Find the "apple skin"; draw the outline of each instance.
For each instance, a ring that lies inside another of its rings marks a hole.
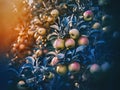
[[[89,40],[88,40],[87,36],[81,36],[78,41],[78,44],[81,45],[88,45],[89,44]]]
[[[95,29],[100,29],[101,28],[101,24],[97,22],[93,24],[92,28]]]
[[[68,70],[71,72],[72,72],[76,73],[80,71],[80,64],[78,62],[74,62],[72,63],[68,66]]]
[[[38,34],[42,35],[42,36],[46,35],[47,31],[45,28],[38,28],[37,30]]]
[[[99,72],[101,68],[100,67],[98,64],[95,64],[91,65],[90,69],[90,73],[95,74],[93,73]]]
[[[79,30],[75,29],[71,29],[69,32],[70,38],[74,39],[78,39],[80,35],[80,34]]]
[[[56,65],[59,61],[57,57],[54,57],[51,62],[50,65],[52,66]]]
[[[71,39],[67,39],[65,42],[65,44],[66,48],[70,48],[75,47],[75,43],[74,39],[70,38]]]
[[[65,47],[65,41],[62,39],[56,39],[54,42],[53,47],[58,50],[63,50]]]
[[[52,10],[50,14],[52,15],[50,16],[57,17],[59,15],[59,11],[57,9],[53,9],[55,10]]]
[[[65,75],[67,72],[67,67],[68,66],[64,65],[61,64],[56,67],[56,72],[60,75]]]
[[[83,17],[85,21],[91,21],[93,19],[93,15],[94,16],[92,11],[90,10],[88,10],[83,13]]]

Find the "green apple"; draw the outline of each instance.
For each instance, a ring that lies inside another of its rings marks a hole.
[[[68,66],[64,65],[61,64],[56,67],[56,72],[60,75],[65,75],[67,72],[67,67]]]
[[[69,32],[70,37],[73,39],[78,39],[80,35],[80,34],[79,30],[75,29],[71,29]]]

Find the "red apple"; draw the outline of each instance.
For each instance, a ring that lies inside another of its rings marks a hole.
[[[68,67],[68,68],[70,72],[74,72],[75,73],[80,71],[80,64],[78,62],[75,62],[71,63]]]
[[[59,61],[57,57],[54,57],[51,62],[50,65],[52,66],[56,65]]]
[[[62,39],[56,39],[54,42],[53,47],[58,50],[63,50],[65,47],[65,41]]]
[[[90,71],[92,74],[93,74],[100,71],[100,66],[97,64],[93,64],[92,66],[91,64]]]
[[[91,21],[93,18],[93,12],[90,10],[88,10],[83,13],[83,17],[85,21]]]
[[[88,37],[84,35],[80,37],[78,41],[78,44],[81,45],[88,45],[89,43]]]
[[[66,49],[67,48],[71,48],[75,46],[75,41],[74,40],[70,38],[71,39],[67,39],[65,42]]]
[[[75,29],[71,29],[69,32],[70,37],[73,39],[78,39],[80,35],[79,30]]]
[[[60,75],[65,75],[67,72],[67,67],[68,66],[64,65],[61,64],[56,67],[56,72]]]

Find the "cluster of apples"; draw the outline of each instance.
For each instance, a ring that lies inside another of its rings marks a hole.
[[[62,1],[57,0],[34,0],[32,4],[31,3],[31,8],[32,18],[29,24],[25,30],[21,30],[18,37],[16,42],[12,45],[12,52],[14,53],[14,57],[21,58],[25,60],[24,64],[32,64],[35,70],[38,69],[40,70],[41,66],[45,67],[45,68],[49,69],[49,67],[53,69],[51,70],[47,70],[48,74],[45,74],[45,72],[42,72],[42,80],[44,81],[48,80],[53,80],[58,77],[64,77],[68,76],[69,77],[69,74],[73,76],[70,77],[74,82],[74,76],[77,75],[76,79],[77,78],[81,77],[83,81],[87,78],[83,72],[87,70],[87,68],[88,64],[83,64],[82,62],[73,60],[72,59],[66,63],[66,60],[61,60],[62,56],[66,56],[65,52],[70,51],[70,53],[74,53],[71,51],[74,50],[79,47],[83,46],[94,49],[93,48],[95,43],[91,41],[90,42],[89,35],[92,30],[93,32],[96,30],[101,31],[105,31],[108,29],[109,25],[110,24],[108,19],[111,17],[108,15],[103,15],[100,20],[95,17],[98,17],[91,8],[83,10],[80,14],[80,15],[73,12],[75,17],[78,17],[76,18],[81,20],[79,21],[74,21],[77,23],[82,23],[83,25],[82,24],[78,30],[77,26],[76,28],[71,28],[69,25],[69,29],[68,31],[65,35],[65,37],[60,37],[65,33],[60,33],[63,31],[64,32],[65,30],[58,31],[50,28],[54,25],[55,26],[59,26],[54,28],[57,28],[62,27],[62,25],[59,21],[63,19],[69,15],[68,18],[73,16],[68,14],[70,13],[68,12],[62,13],[61,9],[59,9],[63,6],[65,10],[69,9],[65,3],[64,5],[64,2],[67,3],[67,1],[70,2],[75,2],[80,4],[79,0],[73,1],[75,0],[60,0]],[[93,64],[90,60],[90,64],[89,71],[92,74],[99,72],[102,70],[103,72],[108,70],[110,66],[108,62],[104,63],[100,66],[96,60]],[[49,41],[47,37],[52,34],[50,33],[54,33],[54,35],[58,37],[56,38],[55,39],[53,43],[51,40],[52,46],[48,45]],[[17,85],[19,90],[23,90],[27,88],[21,87],[26,84],[25,80],[20,80]],[[87,34],[83,34],[80,28],[83,28],[86,27],[90,28],[88,32],[86,28],[83,30],[89,33]],[[32,63],[28,58],[24,58],[28,56],[33,58],[30,59],[34,61]],[[79,88],[79,83],[75,83],[75,86]],[[53,56],[48,57],[51,52]],[[62,54],[60,58],[57,55]],[[70,22],[69,20],[67,23],[72,22],[72,18]],[[33,74],[35,73],[34,69],[33,71],[32,70]],[[95,41],[97,41],[97,38],[95,38]],[[90,46],[91,42],[93,44]],[[77,80],[81,83],[80,81],[82,80]],[[63,4],[59,4],[62,2]],[[76,9],[74,10],[78,10],[80,9]],[[63,14],[65,15],[61,15],[61,13]],[[64,26],[64,27],[68,27],[66,26]],[[52,47],[52,51],[51,48],[51,47]],[[82,77],[81,75],[82,72]],[[68,4],[69,7],[69,3]]]

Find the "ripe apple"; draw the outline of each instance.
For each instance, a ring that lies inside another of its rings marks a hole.
[[[83,35],[79,38],[78,43],[80,45],[88,45],[89,43],[88,37],[84,35]]]
[[[45,28],[38,28],[37,30],[38,34],[42,35],[42,36],[46,35],[47,31]]]
[[[58,50],[63,50],[65,47],[65,41],[62,39],[56,39],[54,42],[53,47]]]
[[[27,87],[25,87],[25,82],[22,80],[18,82],[17,86],[18,90],[27,90]]]
[[[79,30],[75,29],[71,29],[69,32],[70,37],[73,39],[75,39],[79,38],[80,35]]]
[[[68,66],[64,65],[61,64],[56,67],[56,72],[60,75],[65,75],[67,72],[67,67]]]
[[[83,17],[85,21],[91,21],[93,18],[93,12],[90,10],[88,10],[83,13]]]
[[[57,17],[59,15],[59,11],[57,9],[53,9],[55,10],[52,10],[50,14],[52,15],[50,16]]]
[[[97,22],[93,24],[92,28],[95,29],[100,29],[101,27],[100,23]]]
[[[71,38],[70,38],[66,40],[65,43],[66,48],[71,48],[75,46],[75,41]]]
[[[59,62],[58,57],[54,57],[51,62],[50,65],[53,66],[57,64]]]
[[[72,72],[76,73],[80,71],[80,64],[78,62],[74,62],[72,63],[68,66],[68,70],[71,72]]]
[[[97,64],[93,64],[92,66],[91,64],[90,71],[92,74],[93,74],[100,71],[100,66]]]

